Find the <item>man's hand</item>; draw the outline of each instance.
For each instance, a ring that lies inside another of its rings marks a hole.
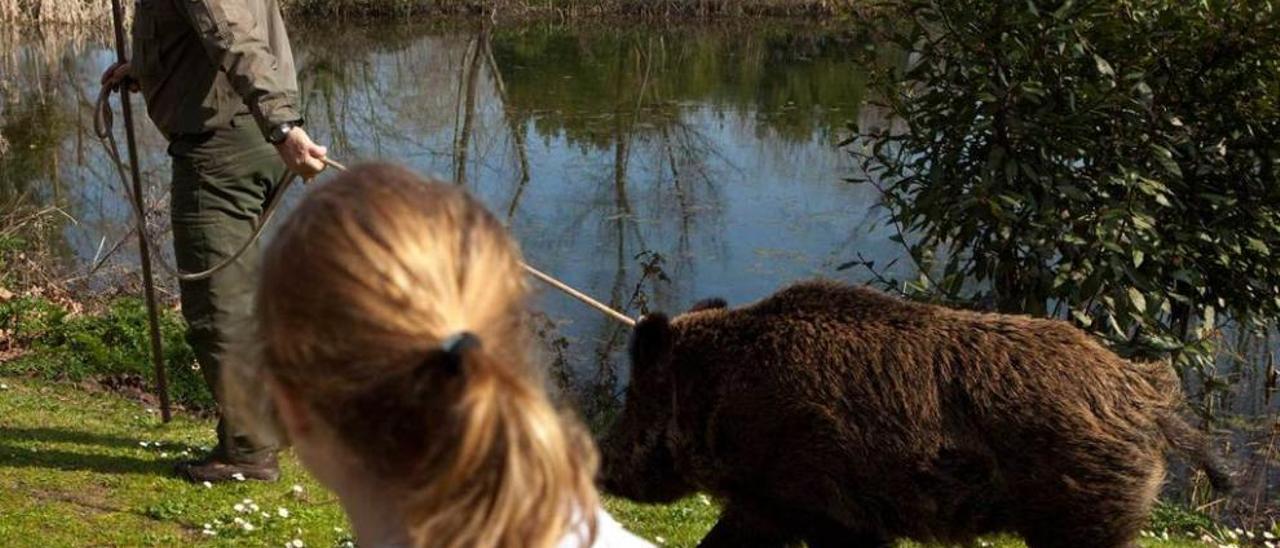
[[[295,127],[287,134],[286,139],[275,146],[280,156],[289,170],[299,175],[305,180],[310,179],[324,170],[327,165],[321,160],[327,156],[327,148],[314,143],[306,132],[300,127]]]
[[[118,90],[121,85],[127,83],[129,91],[136,93],[139,89],[137,81],[131,77],[131,64],[128,62],[116,62],[104,72],[101,78],[101,82],[103,86],[107,86],[113,90]]]

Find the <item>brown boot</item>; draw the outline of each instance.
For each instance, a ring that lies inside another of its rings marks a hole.
[[[200,483],[207,482],[212,483],[253,480],[272,482],[277,481],[280,475],[277,459],[273,456],[259,463],[233,463],[216,456],[211,456],[200,460],[179,463],[175,468],[176,475],[193,483]]]

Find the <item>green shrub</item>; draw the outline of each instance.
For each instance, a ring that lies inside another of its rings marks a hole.
[[[1163,502],[1158,502],[1153,510],[1149,530],[1165,532],[1182,535],[1189,533],[1198,537],[1207,532],[1216,531],[1219,526],[1213,519],[1206,515],[1180,505]]]
[[[1179,363],[1207,373],[1213,356],[1209,338],[1227,317],[1259,328],[1280,312],[1280,116],[1280,14],[1272,3],[1255,0],[1067,2],[989,2],[985,0],[913,0],[892,3],[896,14],[883,31],[896,51],[909,54],[910,65],[881,90],[886,109],[904,125],[868,129],[850,142],[864,172],[857,180],[879,185],[891,215],[925,274],[912,288],[941,299],[988,303],[999,310],[1068,318],[1106,338],[1127,355],[1153,357],[1172,352]]]
[[[112,300],[100,312],[76,315],[45,299],[25,297],[0,304],[0,329],[8,331],[12,342],[30,351],[11,363],[0,364],[0,371],[34,375],[48,379],[78,381],[96,379],[141,379],[149,391],[155,381],[150,351],[146,308],[141,299],[129,297]],[[202,379],[193,354],[184,339],[184,324],[176,311],[164,310],[161,315],[161,335],[172,401],[195,408],[210,408],[212,399]]]

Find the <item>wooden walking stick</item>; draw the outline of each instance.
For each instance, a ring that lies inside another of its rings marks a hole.
[[[160,404],[162,419],[165,424],[171,420],[171,410],[167,384],[167,378],[162,351],[157,304],[151,267],[150,250],[146,228],[146,222],[141,180],[128,83],[121,85],[121,107],[126,139],[132,182],[134,207],[137,217],[144,291],[148,314],[151,351],[156,379],[156,389]],[[126,62],[126,53],[123,12],[120,0],[112,0],[118,62]]]

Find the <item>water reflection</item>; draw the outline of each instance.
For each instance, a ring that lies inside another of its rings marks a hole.
[[[340,160],[387,159],[466,185],[509,223],[532,263],[634,315],[646,309],[677,311],[698,298],[714,295],[739,303],[759,298],[793,278],[837,274],[833,268],[857,252],[884,259],[900,254],[885,231],[870,230],[874,192],[841,182],[853,166],[835,146],[846,123],[857,118],[865,87],[863,68],[851,59],[854,45],[841,35],[782,28],[569,29],[555,26],[493,28],[466,24],[441,28],[406,26],[296,30],[295,38],[305,114],[313,134]],[[2,160],[2,200],[24,193],[63,207],[78,222],[64,228],[67,251],[78,271],[118,247],[107,263],[122,271],[135,264],[126,205],[92,132],[89,113],[97,76],[112,57],[106,48],[90,39],[59,46],[10,36],[17,49],[6,64],[4,131],[13,151]],[[597,314],[555,293],[543,292],[538,302],[569,342],[563,352],[578,382],[608,389],[626,373],[614,370],[626,333]],[[150,126],[140,136],[154,231],[163,234],[168,166],[161,139]]]

